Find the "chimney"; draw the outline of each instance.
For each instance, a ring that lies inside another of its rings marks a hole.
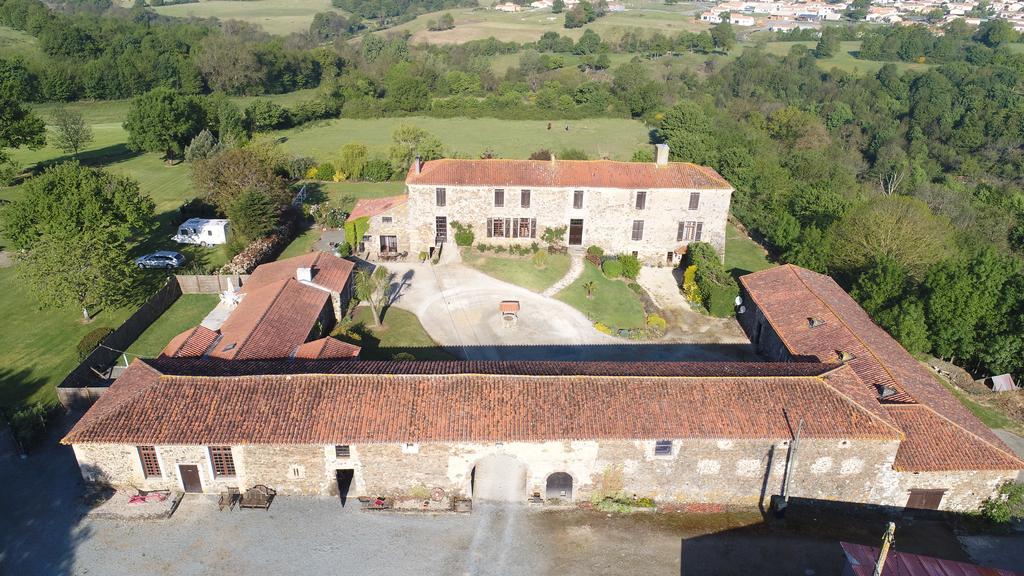
[[[556,157],[554,152],[550,153],[550,162],[552,166],[554,166],[556,162]]]
[[[669,157],[669,146],[666,144],[656,144],[656,165],[661,166],[667,165]]]
[[[422,158],[421,156],[417,154],[414,161],[415,168],[415,172],[416,174],[420,174],[421,173],[422,165]]]
[[[296,277],[299,282],[312,282],[312,268],[305,267],[301,267],[296,269]]]

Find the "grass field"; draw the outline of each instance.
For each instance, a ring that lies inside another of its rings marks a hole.
[[[543,269],[539,269],[531,262],[530,257],[502,256],[467,249],[463,251],[463,263],[500,280],[523,287],[535,292],[542,292],[556,282],[566,274],[569,268],[570,260],[567,255],[559,254],[553,254],[549,256],[548,262]]]
[[[829,58],[817,60],[818,66],[825,70],[836,68],[848,73],[865,74],[874,74],[888,62],[856,59],[855,54],[860,47],[860,41],[845,41],[840,43],[841,51]],[[765,50],[769,53],[782,56],[786,55],[793,45],[801,44],[811,49],[815,48],[816,42],[809,41],[805,42],[770,42],[765,45]],[[915,70],[926,70],[931,65],[906,62],[893,62],[901,71],[910,69]]]
[[[32,36],[26,33],[3,26],[0,26],[0,53],[5,57],[18,57],[23,58],[28,61],[38,61],[42,60],[43,56],[42,52],[38,46],[37,40]]]
[[[586,262],[583,273],[577,280],[554,296],[581,311],[593,322],[600,322],[614,329],[626,329],[643,327],[645,323],[645,314],[639,296],[630,289],[624,281],[616,279],[609,279],[593,264]],[[584,284],[593,281],[596,285],[592,300],[587,298]]]
[[[759,271],[774,266],[767,258],[765,250],[757,243],[743,234],[732,223],[728,223],[726,230],[725,267],[735,278],[748,273]]]
[[[360,359],[391,360],[395,354],[403,352],[411,353],[419,360],[449,360],[454,358],[438,346],[424,329],[415,314],[392,306],[386,310],[382,324],[378,329],[373,326],[372,313],[368,306],[359,306],[353,314],[354,321],[363,324],[372,337],[363,339]]]
[[[330,11],[345,13],[332,7],[330,0],[203,0],[197,3],[162,6],[154,8],[157,13],[165,16],[180,17],[217,18],[223,20],[238,20],[261,26],[269,34],[286,35],[296,32],[307,31],[316,13]]]
[[[641,29],[671,34],[686,30],[690,31],[707,29],[708,25],[694,19],[695,9],[693,4],[679,4],[671,7],[661,4],[635,3],[637,7],[633,7],[625,12],[608,14],[583,28],[569,29],[564,28],[564,14],[552,14],[549,9],[507,13],[485,8],[465,8],[441,11],[451,14],[455,21],[455,29],[432,32],[427,30],[427,22],[438,17],[441,12],[426,14],[404,24],[379,32],[379,34],[390,34],[396,32],[410,32],[413,43],[452,44],[493,37],[501,41],[534,42],[545,32],[554,31],[577,39],[586,28],[591,28],[605,39],[619,38],[625,30]]]
[[[588,119],[556,122],[555,129],[547,130],[548,121],[455,118],[445,119],[422,117],[363,119],[336,119],[281,132],[287,139],[283,147],[296,153],[310,155],[321,161],[333,160],[343,144],[354,142],[366,144],[372,155],[385,155],[391,143],[392,132],[401,125],[413,125],[424,129],[441,139],[449,156],[477,157],[489,148],[502,158],[525,158],[538,149],[547,148],[555,152],[570,147],[583,149],[593,158],[608,156],[613,159],[628,160],[637,149],[649,146],[648,130],[641,122],[628,119]],[[569,125],[570,131],[564,131],[564,125]]]
[[[172,338],[188,329],[197,326],[217,304],[219,300],[218,294],[184,294],[150,326],[126,351],[130,357],[137,356],[148,358],[157,357]]]

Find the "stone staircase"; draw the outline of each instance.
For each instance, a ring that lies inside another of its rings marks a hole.
[[[570,267],[566,274],[554,284],[545,290],[542,295],[546,297],[552,297],[572,283],[581,275],[584,269],[585,255],[585,251],[578,249],[573,249],[568,252],[570,259]]]

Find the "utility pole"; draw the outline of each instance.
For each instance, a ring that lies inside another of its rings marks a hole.
[[[788,500],[790,495],[789,488],[793,468],[797,453],[798,446],[803,423],[802,417],[798,424],[797,430],[788,452],[786,465],[784,474],[783,495],[784,502],[788,505]]]
[[[883,572],[884,567],[889,551],[891,544],[894,542],[895,522],[889,522],[885,533],[883,536],[882,542],[873,576],[881,576]]]

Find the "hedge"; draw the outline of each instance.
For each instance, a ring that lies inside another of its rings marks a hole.
[[[711,245],[707,243],[701,242],[690,244],[687,251],[686,260],[686,266],[696,265],[695,279],[703,305],[710,314],[717,317],[729,317],[735,314],[735,300],[739,293],[739,288],[734,278],[730,275],[721,262],[717,253]]]
[[[92,330],[83,336],[77,345],[76,350],[78,355],[79,361],[84,361],[99,345],[102,341],[114,331],[111,327],[99,327]]]

